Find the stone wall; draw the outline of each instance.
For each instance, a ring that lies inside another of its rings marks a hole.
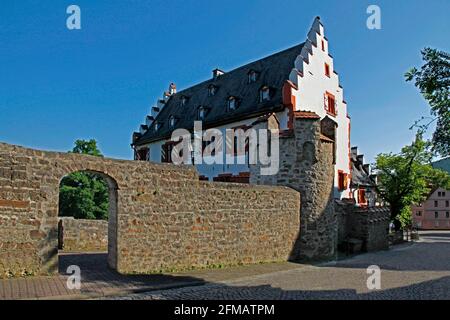
[[[336,201],[336,210],[338,217],[339,227],[338,225],[339,235],[338,241],[340,245],[351,238],[361,240],[362,242],[362,250],[367,252],[388,249],[389,247],[389,236],[390,210],[386,207],[356,207],[351,202],[343,201]]]
[[[104,220],[75,219],[71,217],[59,218],[58,230],[59,240],[58,248],[67,252],[106,252],[108,249],[108,221]]]
[[[58,224],[58,202],[60,181],[67,174],[78,171],[86,171],[100,173],[108,183],[110,191],[108,258],[110,266],[123,273],[145,273],[163,269],[201,267],[210,264],[238,264],[287,259],[298,238],[299,227],[300,195],[296,191],[283,187],[256,186],[237,184],[212,183],[200,181],[194,167],[108,159],[76,154],[39,151],[0,143],[0,276],[14,276],[28,274],[47,274],[57,272]]]
[[[275,261],[286,261],[298,236],[300,198],[297,192],[284,188],[243,185],[228,183],[215,183],[200,181],[195,184],[190,185],[182,192],[174,192],[170,189],[151,188],[144,191],[133,200],[141,204],[143,211],[127,215],[122,231],[128,237],[121,240],[119,267],[120,272],[144,272],[148,270],[183,269],[187,267],[202,267],[210,265],[228,265]]]
[[[335,258],[337,253],[337,223],[333,201],[334,175],[334,144],[328,139],[322,139],[320,118],[294,118],[293,129],[287,132],[280,133],[279,173],[273,176],[260,176],[260,166],[256,165],[250,167],[250,183],[258,184],[287,186],[301,193],[301,214],[300,237],[293,249],[291,256],[291,260],[326,260]],[[276,124],[269,117],[269,121],[260,124],[256,129],[277,129]]]

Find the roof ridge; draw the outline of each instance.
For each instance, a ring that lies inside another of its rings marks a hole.
[[[259,59],[254,60],[245,64],[235,68],[228,71],[224,71],[224,74],[220,75],[219,78],[223,78],[224,77],[228,74],[230,73],[247,67],[258,62],[286,53],[286,52],[294,49],[304,45],[306,43],[304,42],[298,44],[285,49],[281,51],[276,52]],[[192,88],[203,85],[210,82],[214,82],[218,81],[212,78],[208,79],[200,82],[188,87],[184,88],[176,93],[171,96],[176,96],[176,95],[180,96],[184,92]]]

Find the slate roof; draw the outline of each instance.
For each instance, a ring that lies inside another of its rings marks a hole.
[[[215,126],[260,115],[272,111],[282,110],[282,88],[294,66],[295,60],[302,50],[304,43],[295,46],[243,66],[201,83],[176,93],[171,96],[157,116],[155,120],[145,133],[134,141],[135,146],[170,137],[171,132],[176,128],[193,129],[193,122],[197,119],[199,105],[209,108],[206,117],[203,121],[203,128]],[[268,86],[271,90],[271,100],[262,102],[259,101],[259,89],[264,86]],[[234,111],[227,111],[227,101],[230,96],[237,97],[238,105]],[[248,73],[253,70],[258,73],[256,81],[248,84]],[[169,127],[169,116],[173,116],[178,119],[173,129]],[[208,89],[211,84],[217,87],[215,95],[209,96]],[[181,100],[183,96],[188,98],[187,102],[183,107]],[[154,130],[154,126],[156,122],[161,126],[158,130]]]
[[[351,176],[351,183],[352,187],[357,187],[355,186],[364,187],[371,187],[375,185],[375,183],[370,177],[369,173],[364,170],[363,163],[360,162],[356,156],[352,154],[351,157],[351,163],[352,167]]]

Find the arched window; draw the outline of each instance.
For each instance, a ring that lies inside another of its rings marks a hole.
[[[208,88],[208,96],[214,96],[216,94],[218,87],[213,85],[210,85]]]
[[[260,102],[266,101],[270,100],[270,88],[267,86],[265,86],[260,89]]]
[[[200,120],[204,120],[206,116],[207,111],[206,107],[202,106],[201,105],[198,109],[198,119]]]
[[[258,76],[258,72],[257,72],[254,70],[250,70],[248,73],[248,83],[251,83],[256,82]]]
[[[188,101],[188,97],[184,96],[182,96],[180,102],[181,106],[185,106],[186,105]]]
[[[230,96],[228,99],[228,111],[232,111],[236,109],[237,107],[237,98],[233,96]]]
[[[169,126],[170,128],[174,128],[176,123],[176,119],[172,114],[169,118]]]

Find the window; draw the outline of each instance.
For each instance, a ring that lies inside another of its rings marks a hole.
[[[434,207],[438,207],[438,202],[436,199],[434,202]]]
[[[328,77],[330,77],[330,68],[329,64],[325,63],[325,75]]]
[[[180,102],[181,106],[185,106],[187,104],[188,100],[189,99],[185,96],[182,96]]]
[[[416,216],[420,216],[418,217],[422,216],[422,212],[421,211],[417,211],[416,214]]]
[[[270,88],[266,86],[265,86],[260,89],[260,102],[266,101],[270,100]]]
[[[340,170],[338,170],[338,187],[339,191],[341,191],[347,189],[347,174]]]
[[[155,122],[154,126],[154,130],[155,132],[159,130],[160,126],[161,125],[157,122]]]
[[[218,88],[216,86],[212,85],[211,84],[208,88],[208,95],[210,96],[214,96],[216,93]]]
[[[447,211],[446,214],[446,218],[450,218],[450,212]]]
[[[148,158],[149,153],[149,149],[147,148],[141,148],[143,149],[136,150],[135,156],[135,160],[141,161],[145,161],[149,160],[149,156]]]
[[[438,197],[441,197],[441,193],[442,192],[438,191]]]
[[[173,144],[171,143],[167,143],[163,145],[162,144],[161,157],[161,162],[166,163],[171,163],[172,161],[171,156],[172,158],[172,154]]]
[[[176,123],[176,118],[174,116],[170,116],[169,119],[169,126],[170,128],[174,128]]]
[[[205,107],[199,107],[198,110],[198,119],[200,120],[204,120],[206,116],[207,110]]]
[[[438,219],[439,215],[438,216],[438,212],[435,212],[435,219]]]
[[[445,206],[448,207],[449,207],[450,203],[449,205],[449,200],[446,200],[445,202]]]
[[[446,195],[446,193],[444,192],[442,192],[442,197],[445,197]]]
[[[334,95],[328,92],[326,92],[324,96],[324,107],[328,114],[335,116],[337,115],[337,111],[335,97]]]
[[[257,78],[257,74],[258,75],[256,71],[252,70],[248,73],[248,83],[252,83],[256,82]]]
[[[231,96],[230,98],[229,96],[228,103],[228,110],[231,111],[235,110],[237,106],[237,99],[235,97]]]
[[[365,189],[359,189],[358,192],[358,203],[361,204],[365,204],[366,202]]]
[[[325,44],[324,40],[321,40],[321,43],[322,51],[325,51]]]

